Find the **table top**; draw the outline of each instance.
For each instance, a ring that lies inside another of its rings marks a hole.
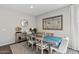
[[[43,37],[34,37],[38,40],[43,40]]]

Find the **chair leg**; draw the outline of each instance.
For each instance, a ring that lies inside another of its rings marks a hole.
[[[41,49],[41,54],[43,54],[43,49]]]
[[[32,50],[33,48],[33,43],[32,45]]]
[[[27,47],[27,43],[26,41],[25,47]]]
[[[36,52],[38,52],[38,46],[36,46]]]
[[[52,49],[50,49],[50,54],[52,54]]]
[[[28,47],[29,46],[29,42],[27,42]]]

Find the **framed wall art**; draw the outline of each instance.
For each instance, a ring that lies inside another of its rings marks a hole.
[[[63,15],[59,15],[57,16],[45,18],[42,20],[42,24],[43,30],[62,30],[63,28]]]

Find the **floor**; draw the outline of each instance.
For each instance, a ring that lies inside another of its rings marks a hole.
[[[25,42],[20,42],[22,43],[13,44],[15,45],[10,45],[10,47],[12,51],[13,54],[40,54],[41,53],[40,49],[37,53],[35,49],[33,49],[25,44],[27,43]],[[67,54],[79,54],[79,52],[72,49],[67,48],[69,49],[67,49]],[[45,50],[44,53],[45,54],[49,53]],[[55,52],[54,52],[51,54],[59,54]]]
[[[5,46],[0,47],[0,54],[12,54],[12,52],[10,48],[11,47],[7,45]]]
[[[26,42],[22,42],[20,43],[14,44],[9,46],[9,45],[4,46],[0,47],[0,54],[41,54],[41,53],[40,49],[37,53],[35,49],[33,49],[26,44]],[[67,50],[67,54],[79,54],[79,52],[75,50],[68,48]],[[46,50],[44,50],[44,54],[48,54],[48,51]],[[57,54],[59,54],[55,52],[55,51],[51,54]]]

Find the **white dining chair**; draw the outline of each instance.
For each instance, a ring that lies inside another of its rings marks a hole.
[[[62,39],[61,43],[58,48],[56,48],[52,46],[50,48],[50,52],[52,55],[53,50],[54,50],[58,53],[65,54],[67,52],[68,42],[69,44],[69,39],[70,38],[66,37]]]
[[[36,45],[36,52],[37,52],[39,48],[41,50],[41,54],[43,54],[44,50],[45,49],[49,51],[49,47],[47,43],[44,43],[44,38],[42,37],[43,38],[36,38],[41,41],[39,42],[40,41],[35,41],[37,42]]]

